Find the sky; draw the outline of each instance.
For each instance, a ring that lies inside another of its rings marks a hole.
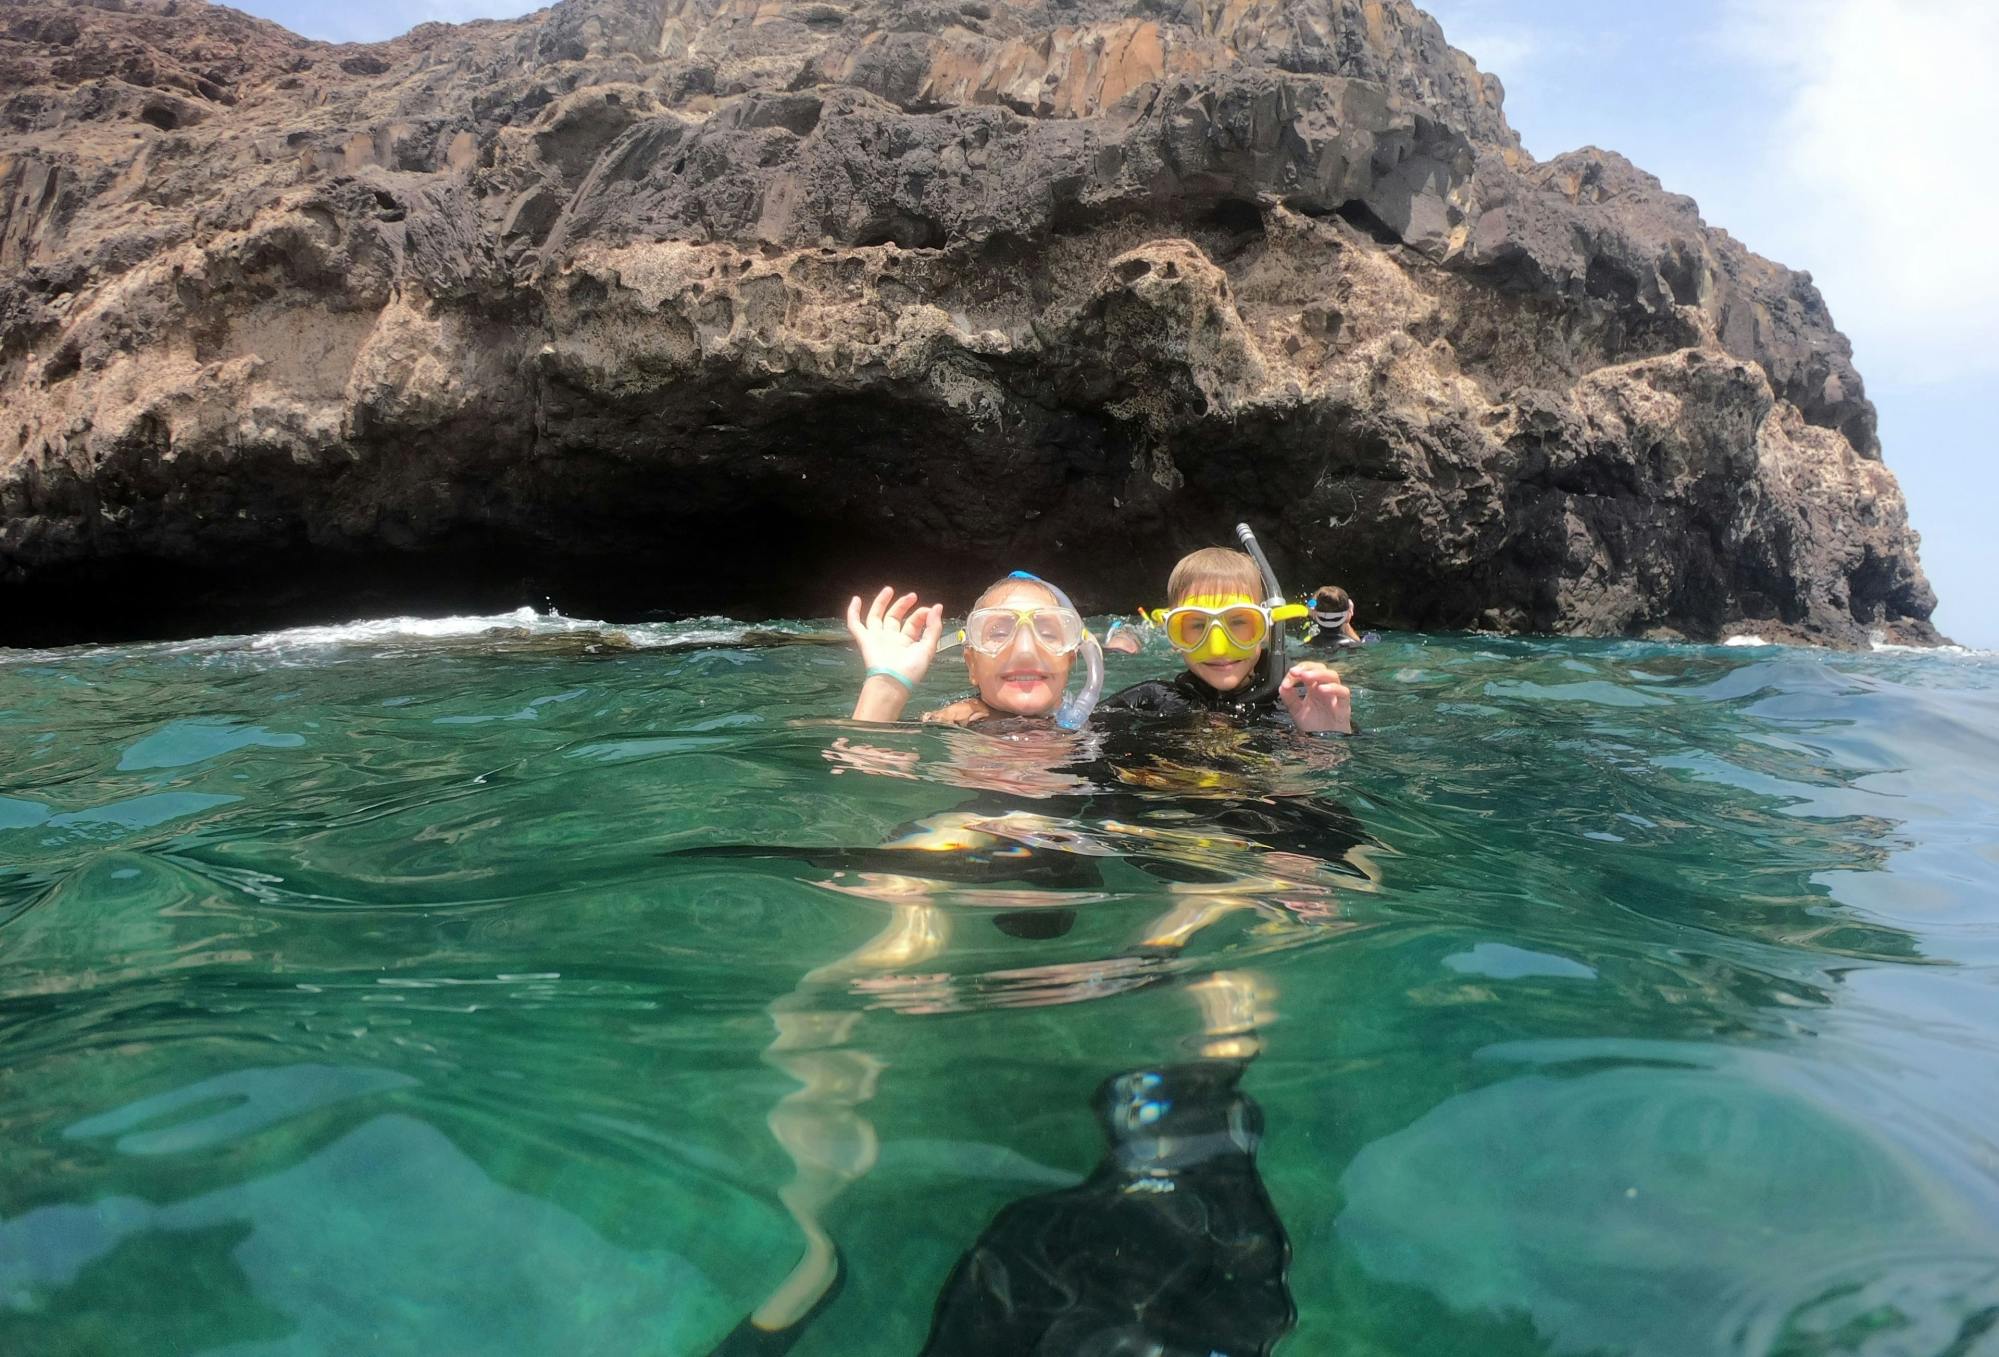
[[[1999,214],[1999,163],[1989,141],[1999,108],[1999,0],[1678,0],[1674,4],[1564,0],[1418,0],[1443,25],[1447,38],[1506,84],[1506,116],[1539,160],[1588,144],[1617,151],[1700,205],[1703,217],[1763,255],[1811,273],[1855,351],[1855,362],[1878,409],[1885,461],[1901,482],[1939,604],[1934,621],[1962,644],[1999,649],[1999,591],[1980,588],[1999,574],[1999,442],[1985,406],[1999,391],[1999,249],[1986,237]],[[424,21],[516,16],[539,6],[516,0],[351,0],[338,6],[289,0],[236,0],[237,6],[311,37],[357,42],[390,37]]]

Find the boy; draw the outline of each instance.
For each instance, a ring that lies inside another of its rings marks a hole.
[[[1169,607],[1155,615],[1185,663],[1187,671],[1169,680],[1146,681],[1119,692],[1103,703],[1103,709],[1165,714],[1204,710],[1240,715],[1262,715],[1282,707],[1300,732],[1352,734],[1351,692],[1334,669],[1313,661],[1290,666],[1273,686],[1267,672],[1269,631],[1287,617],[1304,613],[1299,605],[1268,606],[1261,602],[1266,584],[1255,559],[1241,551],[1217,547],[1194,551],[1175,565],[1168,582]]]

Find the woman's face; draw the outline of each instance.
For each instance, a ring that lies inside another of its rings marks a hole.
[[[1028,716],[1051,715],[1060,705],[1076,652],[1059,655],[1050,654],[1037,639],[1033,626],[1016,626],[1011,642],[996,656],[987,656],[967,646],[964,653],[970,677],[986,705],[996,711]],[[1045,590],[1023,580],[995,596],[987,596],[979,606],[1010,609],[1055,608],[1060,606]]]

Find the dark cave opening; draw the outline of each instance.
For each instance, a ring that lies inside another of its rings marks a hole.
[[[1523,531],[1455,561],[1436,552],[1437,506],[1410,491],[1381,432],[1341,411],[1197,414],[1191,401],[1162,429],[1108,415],[1099,376],[1083,372],[1008,393],[1003,411],[951,407],[927,389],[855,392],[792,385],[751,388],[723,379],[630,396],[581,391],[545,378],[541,408],[568,411],[527,441],[497,442],[491,426],[456,428],[421,446],[406,430],[370,429],[370,444],[332,470],[278,458],[204,480],[160,481],[166,462],[142,459],[129,477],[133,500],[100,517],[89,551],[7,562],[0,576],[0,647],[178,639],[402,615],[501,614],[525,607],[614,624],[718,615],[744,620],[839,617],[849,597],[890,583],[961,611],[982,587],[1014,568],[1048,575],[1096,615],[1158,604],[1172,563],[1193,547],[1232,543],[1238,520],[1255,526],[1290,596],[1333,582],[1355,594],[1367,626],[1447,630],[1482,625],[1556,626],[1550,589],[1561,537],[1537,534],[1526,504],[1505,516]]]
[[[336,478],[282,483],[269,474],[217,481],[216,495],[261,485],[276,497],[256,503],[203,499],[204,532],[190,532],[188,508],[130,513],[131,534],[82,558],[15,564],[0,581],[0,646],[195,638],[397,615],[495,614],[525,607],[616,623],[723,614],[747,621],[838,616],[849,597],[890,583],[961,610],[982,587],[1016,567],[1052,577],[1094,614],[1157,603],[1171,563],[1194,546],[1232,543],[1235,521],[1252,521],[1294,593],[1318,582],[1329,554],[1350,567],[1368,554],[1348,533],[1299,538],[1297,487],[1323,453],[1325,432],[1281,421],[1188,418],[1163,445],[1091,404],[1015,402],[1003,420],[885,396],[792,391],[759,395],[717,385],[663,410],[658,403],[573,400],[579,413],[527,454],[517,447],[429,452],[426,477],[411,478],[407,453],[360,458]],[[448,509],[415,519],[410,496],[430,495],[448,467]],[[333,504],[380,506],[369,530],[341,529]],[[1348,568],[1343,577],[1372,585],[1376,572]],[[1160,468],[1178,464],[1185,482],[1174,486]]]
[[[717,386],[682,391],[672,404],[556,391],[575,413],[533,447],[470,443],[471,429],[419,454],[396,429],[369,430],[375,445],[337,470],[295,474],[291,466],[172,488],[159,482],[154,458],[132,505],[120,509],[87,552],[0,563],[0,647],[178,639],[388,616],[504,613],[524,606],[617,623],[725,613],[746,620],[837,616],[851,595],[891,583],[959,607],[992,579],[1018,567],[1070,582],[1082,606],[1130,608],[1159,566],[1158,516],[1128,519],[1117,510],[1135,461],[1118,422],[1083,409],[1012,409],[1005,421],[913,399]]]
[[[679,520],[653,546],[622,539],[611,549],[575,549],[509,531],[460,530],[414,547],[365,546],[275,548],[212,554],[195,561],[138,555],[37,570],[23,585],[0,586],[0,646],[23,647],[187,639],[383,617],[499,614],[525,607],[614,622],[641,622],[720,614],[747,620],[838,615],[851,593],[889,583],[952,600],[989,582],[977,558],[934,552],[904,553],[874,534],[838,541],[823,526],[755,519]]]

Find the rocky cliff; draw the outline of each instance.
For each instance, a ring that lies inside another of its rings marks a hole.
[[[1932,597],[1849,350],[1809,278],[1754,255],[1619,156],[1588,149],[1536,164],[1504,122],[1499,85],[1403,0],[572,0],[515,22],[423,26],[388,44],[330,47],[198,0],[0,1],[0,639],[235,628],[310,613],[542,602],[612,614],[649,608],[824,613],[876,575],[955,590],[1018,564],[1057,575],[1093,607],[1152,602],[1175,555],[1256,522],[1291,584],[1346,583],[1374,625],[1712,637],[1734,627],[1837,644],[1931,638]]]

